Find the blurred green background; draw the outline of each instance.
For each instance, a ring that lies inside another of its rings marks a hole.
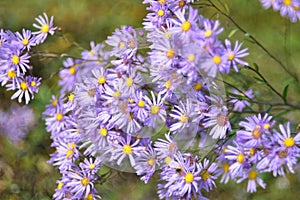
[[[102,42],[114,29],[124,25],[131,25],[136,28],[140,28],[143,19],[146,15],[146,6],[142,4],[142,0],[74,0],[70,1],[62,0],[43,0],[39,1],[33,0],[0,0],[0,28],[19,31],[23,28],[31,29],[35,17],[45,12],[49,15],[55,16],[55,24],[62,28],[62,33],[47,39],[46,43],[37,48],[43,52],[52,52],[69,53],[75,56],[79,56],[81,50],[74,46],[70,41],[74,41],[84,48],[89,49],[89,41]],[[52,94],[58,94],[57,85],[58,78],[57,73],[62,66],[62,59],[33,59],[34,73],[42,75],[43,79],[40,91],[31,104],[37,116],[37,123],[26,139],[16,144],[12,144],[5,138],[0,138],[0,199],[50,199],[56,186],[55,181],[60,177],[58,171],[46,162],[53,151],[50,147],[51,141],[42,121],[41,115]],[[224,0],[230,12],[230,16],[250,34],[255,36],[267,49],[285,64],[300,80],[300,22],[294,24],[281,17],[278,12],[263,9],[258,0]],[[218,184],[217,188],[211,192],[206,194],[210,199],[271,199],[275,200],[286,199],[300,199],[299,180],[298,175],[287,175],[286,179],[282,177],[275,179],[270,176],[263,177],[267,184],[267,190],[258,189],[258,193],[252,194],[246,193],[246,183],[239,184],[231,183],[227,185]],[[121,174],[114,174],[110,180],[99,187],[99,192],[103,199],[126,200],[157,199],[156,190],[156,180],[152,179],[148,185],[143,184],[134,174]],[[236,38],[244,42],[244,47],[249,47],[251,55],[247,59],[251,66],[253,62],[258,63],[261,72],[274,86],[277,90],[282,91],[289,77],[276,62],[275,62],[245,35],[238,31],[230,38],[233,42]],[[220,20],[225,30],[221,37],[225,38],[234,32],[236,28],[231,22],[212,8],[202,6],[199,11],[206,17]],[[246,90],[250,85],[247,80],[254,75],[246,70],[242,70],[241,74],[237,76],[233,74],[227,75],[223,78]],[[251,85],[256,91],[256,95],[264,100],[275,102],[280,100],[276,97],[271,96],[269,89],[262,84],[256,83]],[[299,105],[300,93],[299,83],[292,81],[288,95],[288,101]],[[2,109],[11,104],[10,97],[12,93],[6,92],[4,88],[0,88],[1,104]],[[285,117],[299,124],[299,111],[289,112]],[[58,35],[63,34],[67,41]]]

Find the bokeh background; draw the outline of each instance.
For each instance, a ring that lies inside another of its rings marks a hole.
[[[45,12],[49,15],[55,16],[55,24],[63,30],[54,36],[47,39],[46,43],[37,48],[41,51],[49,52],[67,53],[78,57],[83,50],[73,45],[73,41],[83,48],[88,49],[90,41],[103,42],[114,30],[122,25],[130,25],[139,29],[146,14],[146,6],[142,4],[142,0],[74,0],[70,1],[62,0],[43,0],[39,1],[33,0],[0,0],[0,28],[21,31],[22,28],[33,29],[32,25],[35,17]],[[6,137],[0,137],[0,199],[39,199],[43,200],[50,199],[56,186],[55,182],[60,176],[57,170],[47,163],[49,156],[55,149],[50,148],[51,141],[48,134],[45,130],[44,122],[41,115],[52,94],[58,94],[57,84],[58,78],[58,71],[62,66],[62,58],[49,59],[33,58],[34,74],[40,75],[43,79],[40,91],[30,104],[35,114],[35,121],[33,127],[24,139],[14,143]],[[270,52],[287,65],[289,70],[294,73],[300,80],[300,23],[291,23],[272,10],[264,10],[258,0],[236,0],[224,1],[220,2],[225,2],[227,6],[222,9],[227,11],[234,20],[250,34],[256,37]],[[244,46],[248,46],[251,54],[247,59],[250,64],[257,63],[260,67],[261,73],[281,92],[286,84],[290,83],[288,101],[299,105],[300,93],[299,83],[290,80],[288,74],[264,52],[228,20],[214,9],[209,7],[199,7],[199,11],[206,17],[220,20],[225,30],[222,34],[222,38],[230,37],[232,41],[238,39],[244,42]],[[267,184],[267,189],[258,189],[258,193],[252,194],[246,193],[246,183],[237,184],[231,183],[226,185],[218,184],[216,189],[209,193],[203,193],[211,199],[254,199],[258,200],[269,199],[277,200],[284,199],[300,199],[300,183],[298,174],[292,174],[285,177],[273,178],[269,175],[264,175],[264,179]],[[156,190],[157,177],[154,177],[146,186],[135,174],[115,173],[107,182],[99,186],[99,192],[103,199],[120,200],[147,200],[157,199]],[[243,69],[240,75],[227,75],[222,77],[228,81],[244,88],[251,86],[256,90],[256,95],[267,101],[278,101],[263,84],[257,83],[251,85],[247,80],[254,75],[250,72]],[[0,88],[0,110],[6,111],[12,103],[10,99],[12,93],[6,92],[4,88]],[[299,124],[300,115],[298,111],[293,111],[285,114],[281,120],[289,119]],[[17,123],[9,123],[7,127],[14,130]]]

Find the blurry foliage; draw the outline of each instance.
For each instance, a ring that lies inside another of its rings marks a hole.
[[[74,0],[70,1],[54,0],[44,0],[40,1],[32,0],[0,0],[0,27],[14,31],[19,31],[23,28],[33,29],[32,25],[35,17],[45,12],[49,15],[55,16],[55,24],[63,29],[61,33],[57,32],[55,36],[48,38],[46,43],[37,49],[44,52],[68,53],[76,57],[80,55],[81,49],[71,43],[75,41],[84,48],[89,49],[89,41],[101,42],[117,28],[123,25],[131,25],[136,28],[140,28],[142,20],[146,13],[146,6],[142,4],[142,0]],[[57,170],[50,165],[46,163],[54,149],[50,148],[50,135],[45,130],[44,122],[41,115],[52,94],[57,94],[58,71],[62,66],[62,59],[42,59],[35,57],[32,61],[34,68],[33,74],[40,74],[43,78],[39,93],[31,103],[38,119],[36,125],[25,140],[15,144],[10,143],[6,138],[0,138],[0,199],[50,199],[56,186],[55,182],[60,176]],[[300,80],[300,55],[300,42],[299,37],[300,23],[292,24],[286,19],[281,18],[279,14],[270,10],[264,11],[258,0],[232,0],[227,2],[228,6],[224,8],[233,19],[246,30],[264,44],[265,47],[288,66],[290,70],[296,72]],[[267,199],[296,199],[300,196],[299,185],[299,178],[291,173],[286,179],[282,177],[275,179],[267,175],[264,179],[268,185],[266,190],[260,189],[254,194],[246,193],[247,182],[239,184],[231,183],[227,185],[218,184],[216,189],[205,195],[212,199],[254,199],[258,200]],[[249,64],[258,63],[261,71],[272,84],[281,92],[284,88],[289,77],[281,68],[234,26],[230,21],[219,14],[212,8],[200,8],[200,12],[205,16],[220,20],[225,30],[221,37],[229,37],[244,41],[244,47],[249,47],[251,54],[248,59]],[[137,175],[115,172],[107,182],[100,186],[98,190],[103,199],[115,199],[148,200],[157,199],[156,191],[157,175],[146,185],[140,181]],[[252,73],[243,69],[240,76],[225,76],[226,80],[242,85],[248,89]],[[299,102],[300,89],[299,83],[292,81],[287,97],[290,102]],[[255,84],[256,95],[270,101],[275,100],[269,98],[270,91],[262,85]],[[6,92],[0,87],[1,105],[2,109],[10,104],[10,97],[12,93]],[[298,113],[292,113],[288,117],[297,121]],[[15,125],[10,124],[11,128]]]

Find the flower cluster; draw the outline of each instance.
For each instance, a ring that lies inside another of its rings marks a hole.
[[[271,7],[272,7],[274,11],[279,11],[281,15],[282,16],[290,19],[291,22],[295,22],[298,20],[300,20],[300,1],[298,0],[260,0],[264,8],[267,9]]]
[[[199,15],[197,10],[187,5],[190,1],[178,4],[178,1],[143,1],[149,4],[148,8],[151,12],[147,16],[143,24],[145,30],[136,30],[129,26],[123,26],[115,31],[105,42],[110,48],[106,48],[104,44],[90,43],[91,49],[82,51],[80,59],[67,58],[63,63],[64,67],[60,72],[61,97],[54,96],[44,112],[44,116],[46,123],[46,130],[51,133],[52,147],[56,148],[56,152],[51,155],[50,162],[60,170],[62,177],[58,184],[54,198],[58,199],[63,197],[88,198],[87,196],[96,192],[94,184],[102,178],[94,169],[92,175],[80,164],[84,157],[88,159],[99,159],[98,170],[103,164],[122,171],[135,172],[146,184],[157,170],[161,170],[161,182],[158,186],[159,198],[181,198],[190,199],[194,197],[204,198],[201,194],[202,189],[209,191],[215,186],[217,164],[206,159],[202,162],[198,157],[184,151],[192,147],[203,148],[214,144],[216,140],[225,138],[227,132],[231,130],[226,103],[221,96],[222,87],[218,85],[216,79],[219,73],[228,73],[232,69],[239,72],[239,65],[249,65],[242,59],[249,54],[246,49],[241,48],[241,44],[237,40],[233,46],[227,38],[223,43],[218,37],[222,30],[219,21],[210,20]],[[145,54],[139,50],[144,43],[150,44],[150,50]],[[165,140],[157,133],[165,133]]]
[[[280,131],[277,131],[274,127],[275,121],[267,113],[264,116],[258,115],[247,116],[245,121],[240,122],[241,129],[237,131],[235,139],[224,147],[222,153],[218,158],[221,167],[222,177],[221,182],[227,183],[231,179],[232,179],[239,183],[247,179],[248,183],[247,192],[256,192],[256,186],[257,182],[264,189],[266,185],[259,176],[259,174],[267,172],[272,172],[273,176],[283,176],[287,173],[294,173],[294,169],[300,156],[300,148],[299,144],[300,132],[295,135],[291,133],[290,123],[286,123],[286,127],[280,123],[279,127]]]
[[[26,106],[20,106],[16,104],[12,104],[9,109],[4,111],[0,110],[0,135],[8,137],[10,141],[15,143],[20,141],[24,139],[35,123],[35,115],[33,111],[30,107]]]
[[[48,16],[44,12],[44,16],[40,16],[35,20],[39,23],[32,25],[40,30],[33,32],[30,30],[23,29],[21,33],[19,32],[11,32],[10,30],[6,30],[0,29],[0,34],[0,82],[2,86],[6,86],[6,90],[17,90],[11,98],[13,99],[17,98],[20,103],[24,97],[26,103],[27,105],[29,101],[34,98],[34,94],[38,92],[38,88],[40,84],[41,78],[30,76],[32,75],[26,75],[26,72],[31,72],[33,68],[30,63],[30,60],[32,52],[31,48],[39,44],[44,42],[48,35],[48,34],[53,35],[56,28],[53,25],[53,17],[49,20]]]

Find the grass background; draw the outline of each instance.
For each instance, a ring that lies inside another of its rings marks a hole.
[[[102,42],[114,29],[124,25],[131,25],[136,28],[140,28],[143,19],[146,15],[146,6],[142,4],[142,0],[74,0],[70,1],[52,0],[44,0],[40,1],[32,0],[0,0],[0,27],[14,31],[19,31],[23,28],[31,29],[35,17],[45,12],[49,15],[55,16],[55,24],[62,28],[63,35],[70,41],[75,41],[84,48],[89,48],[89,41]],[[38,120],[34,128],[25,140],[17,144],[12,144],[5,138],[0,138],[0,199],[50,199],[56,186],[55,182],[59,177],[58,171],[46,163],[52,150],[50,146],[49,132],[47,134],[40,114],[49,100],[52,94],[57,93],[57,72],[62,66],[62,59],[47,59],[41,60],[33,59],[34,73],[42,75],[43,81],[39,93],[31,104],[35,111]],[[272,10],[264,10],[258,0],[233,0],[227,1],[223,0],[227,5],[231,17],[250,34],[254,36],[275,56],[288,66],[288,70],[294,73],[300,80],[300,23],[291,23]],[[231,183],[227,185],[218,184],[217,188],[208,194],[204,194],[212,199],[254,199],[258,200],[267,199],[300,199],[300,189],[299,176],[291,174],[285,178],[281,177],[276,179],[266,175],[264,179],[268,185],[266,190],[258,189],[258,193],[252,194],[246,193],[246,183],[239,184]],[[156,190],[156,178],[152,179],[149,184],[145,185],[133,174],[116,173],[108,182],[100,186],[98,191],[104,199],[119,200],[126,200],[157,199]],[[262,50],[239,30],[230,38],[233,42],[236,38],[244,42],[244,47],[249,47],[250,55],[247,59],[251,66],[255,61],[260,67],[260,71],[278,91],[282,91],[289,79],[289,75]],[[247,80],[255,75],[247,70],[242,70],[238,76],[231,74],[222,77],[244,89],[250,86],[255,89],[256,95],[264,101],[277,102],[281,100],[273,95],[265,85]],[[46,52],[67,52],[78,56],[81,51],[58,35],[49,38],[39,49]],[[233,23],[210,7],[199,8],[200,13],[207,17],[220,20],[225,30],[220,37],[225,38],[237,29]],[[299,83],[292,81],[288,95],[288,101],[299,105],[300,91]],[[11,103],[9,99],[12,93],[5,92],[4,88],[0,88],[0,106],[4,108]],[[299,124],[299,111],[293,111],[284,116]]]

